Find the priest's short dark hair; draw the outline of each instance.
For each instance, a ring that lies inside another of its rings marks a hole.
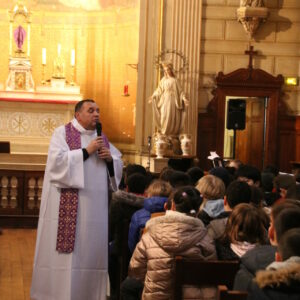
[[[91,99],[85,99],[83,100],[82,100],[77,103],[76,102],[75,109],[75,113],[81,110],[82,107],[85,102],[88,102],[95,103],[95,101]]]

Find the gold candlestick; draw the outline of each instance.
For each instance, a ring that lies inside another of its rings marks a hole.
[[[47,65],[43,64],[42,65],[42,82],[41,80],[42,85],[45,85],[46,84],[45,77],[45,66]]]

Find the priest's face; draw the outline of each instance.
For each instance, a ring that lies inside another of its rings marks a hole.
[[[85,102],[82,106],[80,110],[76,112],[75,116],[77,120],[85,129],[90,130],[94,130],[96,127],[96,123],[99,122],[99,108],[97,104],[92,102]]]

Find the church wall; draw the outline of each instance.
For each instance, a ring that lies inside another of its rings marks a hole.
[[[137,73],[136,69],[131,68],[126,64],[137,64],[138,56],[139,26],[139,0],[119,0],[114,2],[105,0],[99,1],[99,5],[108,4],[104,7],[90,10],[77,7],[78,1],[69,1],[67,6],[63,5],[61,1],[30,1],[26,1],[27,7],[31,12],[31,54],[32,72],[35,85],[40,86],[42,78],[42,48],[47,48],[47,63],[45,69],[45,79],[49,81],[53,73],[53,62],[57,54],[57,45],[61,43],[61,52],[65,62],[66,81],[71,82],[72,70],[70,64],[71,49],[75,49],[76,53],[75,78],[76,83],[80,85],[83,98],[93,98],[100,107],[101,120],[103,124],[103,130],[114,143],[129,145],[135,142],[135,114]],[[0,46],[0,63],[1,67],[0,78],[0,84],[4,85],[8,76],[9,44],[9,17],[7,11],[12,8],[13,2],[0,1],[0,31],[2,39]],[[124,86],[127,82],[129,86],[129,97],[123,97]],[[87,1],[84,5],[91,3]]]
[[[240,0],[203,0],[202,29],[202,39],[200,73],[202,77],[200,89],[199,106],[199,112],[205,112],[207,105],[212,98],[211,92],[214,85],[214,78],[218,72],[228,73],[236,69],[248,66],[248,57],[243,53],[249,47],[249,39],[241,24],[236,19],[236,10],[239,6]],[[300,1],[296,0],[265,0],[265,6],[269,8],[270,13],[266,23],[261,24],[254,38],[251,42],[255,50],[259,51],[259,55],[254,57],[253,64],[255,68],[260,68],[274,75],[282,74],[284,76],[300,77]],[[290,87],[284,86],[284,100],[287,105],[289,114],[300,115],[300,86],[296,87]]]

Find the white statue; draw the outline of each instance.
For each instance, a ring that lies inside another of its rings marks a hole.
[[[168,136],[178,136],[182,131],[184,123],[185,114],[186,106],[188,106],[189,102],[180,86],[180,85],[174,74],[172,62],[164,62],[162,64],[164,71],[164,76],[159,83],[158,87],[150,98],[149,103],[153,102],[152,104],[154,119],[156,125],[159,133]]]

